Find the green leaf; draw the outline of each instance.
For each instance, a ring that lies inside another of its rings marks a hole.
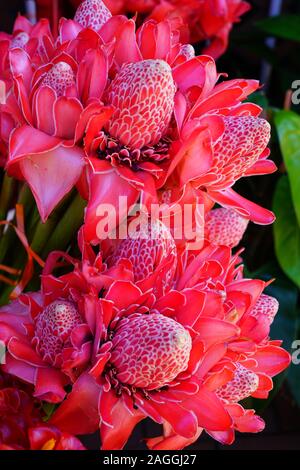
[[[257,22],[257,26],[263,31],[271,36],[275,36],[277,37],[294,41],[300,41],[300,15],[282,15],[268,18]]]
[[[291,111],[280,111],[275,112],[274,119],[278,134],[281,150],[288,174],[291,187],[291,193],[299,226],[300,226],[300,194],[299,190],[300,174],[300,116]]]
[[[273,209],[277,217],[274,227],[275,249],[278,261],[282,269],[289,278],[300,287],[300,231],[292,201],[289,180],[287,176],[282,176],[278,182],[275,191],[273,203]]]

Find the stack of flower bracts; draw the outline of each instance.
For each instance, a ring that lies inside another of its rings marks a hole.
[[[266,281],[244,278],[241,251],[236,251],[250,220],[261,225],[274,221],[273,214],[236,193],[232,187],[239,178],[272,172],[277,169],[269,157],[270,126],[260,115],[260,107],[246,100],[259,86],[258,81],[243,79],[226,80],[218,74],[213,58],[207,55],[196,56],[192,45],[184,43],[177,24],[167,16],[158,22],[153,16],[137,26],[134,19],[112,14],[101,0],[86,0],[80,4],[73,20],[61,18],[58,37],[53,37],[46,19],[33,26],[23,17],[17,18],[13,35],[0,35],[0,73],[6,92],[1,105],[0,147],[5,181],[23,181],[22,192],[31,190],[40,217],[29,252],[48,250],[38,288],[17,293],[14,300],[0,309],[0,339],[6,346],[5,362],[1,367],[0,396],[0,446],[4,449],[82,449],[79,436],[100,431],[102,449],[123,449],[137,423],[148,417],[161,425],[161,435],[146,440],[150,449],[181,449],[196,441],[204,431],[223,444],[232,444],[236,432],[258,432],[264,428],[264,421],[251,409],[245,409],[240,402],[248,397],[266,398],[273,386],[272,379],[289,365],[290,357],[277,340],[269,339],[270,328],[278,309],[278,301],[264,293]],[[192,243],[185,231],[186,218],[176,219],[175,211],[184,213],[186,206],[201,210],[201,217],[190,221],[190,229],[195,235],[197,243]],[[50,232],[56,228],[73,236],[54,239],[64,241],[55,245]],[[85,205],[84,217],[73,234],[69,228]],[[162,218],[153,216],[152,206],[163,205]],[[245,2],[226,2],[240,8],[239,15],[245,7]],[[70,218],[63,218],[67,198]],[[70,243],[77,246],[76,258],[70,251]],[[168,209],[174,209],[173,214],[165,224]],[[102,208],[109,208],[104,225]],[[215,2],[202,1],[203,9]],[[126,236],[120,237],[120,230],[126,229]],[[131,227],[139,227],[132,236]],[[132,206],[140,210],[133,214]]]

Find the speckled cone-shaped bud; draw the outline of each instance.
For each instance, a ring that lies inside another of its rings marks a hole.
[[[152,146],[158,143],[166,131],[170,122],[174,108],[174,99],[176,88],[174,83],[170,66],[164,60],[146,60],[138,62],[124,65],[111,84],[106,97],[107,103],[113,105],[115,109],[108,128],[110,135],[117,139],[125,146],[131,149],[140,149],[145,146]]]
[[[132,315],[121,320],[116,330],[115,335],[112,341],[113,345],[112,351],[111,362],[116,372],[116,377],[121,383],[148,390],[158,389],[168,384],[177,377],[177,375],[187,369],[192,345],[190,334],[183,326],[172,319],[158,314],[144,314],[142,315]]]
[[[48,305],[37,317],[35,325],[35,334],[33,341],[39,354],[42,356],[45,361],[55,366],[58,366],[60,361],[60,355],[65,347],[70,344],[70,335],[73,329],[82,323],[81,317],[73,303],[63,300],[57,300]]]
[[[96,31],[98,31],[112,16],[109,10],[105,5],[102,0],[84,0],[79,6],[76,12],[74,19],[76,21],[80,24],[85,28],[90,28]]]

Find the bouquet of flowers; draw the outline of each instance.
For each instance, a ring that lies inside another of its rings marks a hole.
[[[287,368],[291,359],[278,340],[269,339],[270,326],[278,310],[278,301],[263,292],[269,283],[243,275],[242,250],[236,250],[250,221],[259,224],[271,224],[275,215],[238,194],[231,186],[242,177],[271,173],[277,169],[269,157],[270,124],[260,116],[261,108],[246,98],[260,87],[256,80],[230,79],[218,72],[212,55],[196,55],[194,47],[185,41],[210,38],[204,53],[217,56],[224,50],[231,25],[249,6],[242,1],[192,1],[186,11],[178,2],[120,2],[120,9],[114,16],[102,0],[85,0],[79,4],[74,19],[60,19],[57,36],[52,33],[47,19],[33,25],[24,17],[17,17],[12,35],[0,34],[0,74],[1,84],[0,143],[2,171],[0,260],[1,278],[0,340],[6,350],[0,374],[0,449],[84,449],[79,436],[100,431],[101,449],[122,449],[137,424],[147,417],[161,425],[161,435],[146,439],[149,449],[181,449],[193,443],[205,432],[224,445],[233,443],[236,431],[257,433],[265,427],[262,419],[240,402],[249,397],[265,399],[273,387],[272,378]],[[119,13],[139,9],[144,13],[142,21]],[[27,254],[13,249],[20,240]],[[213,13],[220,23],[206,20]]]

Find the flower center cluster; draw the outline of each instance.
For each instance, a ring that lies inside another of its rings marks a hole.
[[[105,5],[102,0],[84,0],[79,6],[76,12],[74,19],[76,21],[85,28],[90,28],[97,31],[110,19],[112,15],[108,9]]]
[[[11,39],[10,48],[24,48],[24,47],[28,42],[30,38],[28,34],[25,32],[21,32]]]
[[[143,162],[150,161],[157,163],[163,162],[169,158],[169,138],[162,138],[160,142],[154,146],[146,146],[140,149],[131,150],[131,149],[123,145],[116,139],[108,135],[104,132],[100,133],[99,140],[103,139],[99,146],[98,153],[98,157],[103,160],[108,160],[113,166],[122,165],[128,166],[134,171],[139,171],[139,164]]]
[[[152,147],[156,145],[166,133],[169,126],[174,108],[174,100],[176,89],[170,66],[164,60],[154,60],[150,59],[124,65],[112,82],[107,92],[105,100],[108,104],[113,106],[114,111],[107,128],[109,135],[125,147],[132,151],[146,147]]]
[[[75,77],[72,68],[68,63],[62,61],[53,65],[53,66],[46,74],[43,80],[42,85],[46,85],[53,89],[56,93],[58,97],[64,95],[65,91],[71,86],[75,83]]]
[[[252,371],[246,368],[238,363],[233,379],[223,386],[216,390],[217,395],[223,400],[228,403],[236,403],[248,397],[257,390],[259,383],[259,377]]]
[[[117,326],[112,342],[111,364],[115,371],[115,378],[123,384],[150,391],[161,388],[171,383],[179,374],[187,369],[192,345],[190,334],[183,326],[172,319],[157,313],[147,315],[145,314],[134,314],[122,319]]]
[[[64,348],[70,344],[70,335],[73,329],[82,323],[82,319],[74,304],[68,301],[62,300],[57,300],[48,305],[36,318],[35,329],[35,334],[33,339],[33,343],[36,347],[37,351],[42,357],[47,362],[54,366],[59,366],[61,361],[60,356]]]

